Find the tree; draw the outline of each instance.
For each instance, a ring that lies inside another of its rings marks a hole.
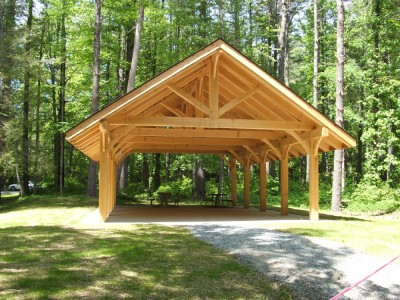
[[[131,65],[129,72],[128,78],[127,89],[126,91],[127,93],[133,90],[135,86],[136,75],[139,58],[139,54],[141,39],[142,30],[144,18],[144,6],[142,3],[139,8],[135,34],[134,43],[132,54]],[[125,190],[127,185],[128,173],[128,160],[124,159],[121,163],[120,170],[120,174],[119,187],[121,190]],[[148,174],[148,172],[145,173]]]
[[[288,46],[289,19],[288,11],[289,9],[289,0],[282,0],[281,5],[281,21],[278,39],[279,45],[279,51],[278,76],[278,80],[287,85],[289,80],[287,76],[285,76],[287,73],[285,69],[286,64],[287,60]]]
[[[16,5],[15,0],[9,1],[1,1],[0,4],[0,192],[3,188],[5,180],[6,167],[5,166],[9,155],[7,149],[6,137],[7,137],[6,127],[11,115],[11,107],[10,103],[11,97],[11,85],[12,77],[11,70],[13,69],[14,61],[14,57],[13,44],[15,25]],[[1,192],[0,194],[0,201],[1,199]]]
[[[93,68],[92,75],[93,73],[92,92],[92,114],[96,113],[99,109],[99,101],[100,97],[99,93],[100,87],[100,55],[101,33],[101,10],[102,0],[95,0],[95,5],[94,14],[95,18],[94,27],[94,33],[93,56]],[[88,174],[86,195],[90,197],[96,197],[96,164],[93,160],[89,159]]]
[[[29,118],[30,92],[30,81],[31,73],[30,68],[30,63],[32,43],[32,30],[33,8],[33,0],[29,0],[28,5],[28,15],[26,28],[27,30],[26,34],[25,51],[26,56],[25,65],[24,81],[23,108],[23,125],[22,148],[22,177],[21,194],[21,198],[27,195],[29,189],[28,185],[29,179]]]
[[[336,116],[335,121],[337,125],[343,128],[344,124],[344,118],[343,113],[344,107],[344,103],[343,99],[344,95],[344,7],[343,0],[337,0],[337,13],[338,17],[337,22],[337,59],[336,98]],[[334,157],[333,177],[332,186],[332,192],[331,211],[340,211],[342,188],[342,178],[344,170],[343,171],[344,150],[335,150]]]

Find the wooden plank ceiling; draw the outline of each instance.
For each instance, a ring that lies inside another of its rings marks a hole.
[[[353,138],[305,101],[222,40],[218,40],[109,105],[71,129],[66,134],[67,140],[93,160],[100,161],[100,139],[106,139],[114,161],[118,163],[129,154],[134,152],[153,153],[207,153],[221,155],[231,155],[241,161],[250,157],[252,163],[259,163],[262,157],[268,161],[281,159],[282,148],[288,149],[289,157],[303,156],[310,152],[311,140],[318,139],[317,152],[324,152],[354,146],[355,142]]]

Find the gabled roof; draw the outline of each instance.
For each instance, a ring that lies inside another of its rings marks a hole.
[[[107,134],[107,145],[117,163],[129,154],[135,152],[160,153],[199,153],[230,154],[240,160],[250,156],[251,162],[258,162],[263,154],[267,160],[279,159],[284,147],[290,158],[310,154],[310,148],[315,146],[318,153],[355,146],[355,141],[351,136],[303,99],[263,70],[223,40],[219,39],[102,109],[71,129],[66,134],[67,140],[93,160],[100,161],[101,139]]]

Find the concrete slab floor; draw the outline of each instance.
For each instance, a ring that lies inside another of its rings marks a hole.
[[[191,206],[173,206],[175,205],[165,206],[133,205],[131,206],[116,206],[111,213],[106,223],[113,224],[123,223],[128,224],[148,224],[171,225],[215,224],[230,224],[238,226],[252,226],[252,225],[272,222],[305,221],[309,221],[308,216],[304,216],[291,214],[287,216],[281,216],[279,212],[269,210],[262,212],[255,208],[244,209],[243,207],[213,207]],[[100,219],[97,211],[82,222],[88,224],[99,223],[103,223]]]

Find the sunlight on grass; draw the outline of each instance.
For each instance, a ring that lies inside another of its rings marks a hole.
[[[128,298],[141,299],[216,299],[292,299],[285,287],[273,286],[266,282],[263,276],[250,267],[242,264],[233,257],[193,237],[189,231],[181,228],[150,225],[115,225],[105,224],[95,227],[78,223],[96,209],[96,203],[91,199],[78,198],[40,197],[20,200],[0,209],[0,299],[74,299],[79,298],[102,299]]]
[[[390,220],[368,219],[369,220],[351,221],[343,220],[311,222],[299,222],[272,224],[267,227],[271,229],[275,229],[291,233],[326,239],[346,245],[352,248],[385,258],[391,258],[400,253],[400,222],[395,220]]]

